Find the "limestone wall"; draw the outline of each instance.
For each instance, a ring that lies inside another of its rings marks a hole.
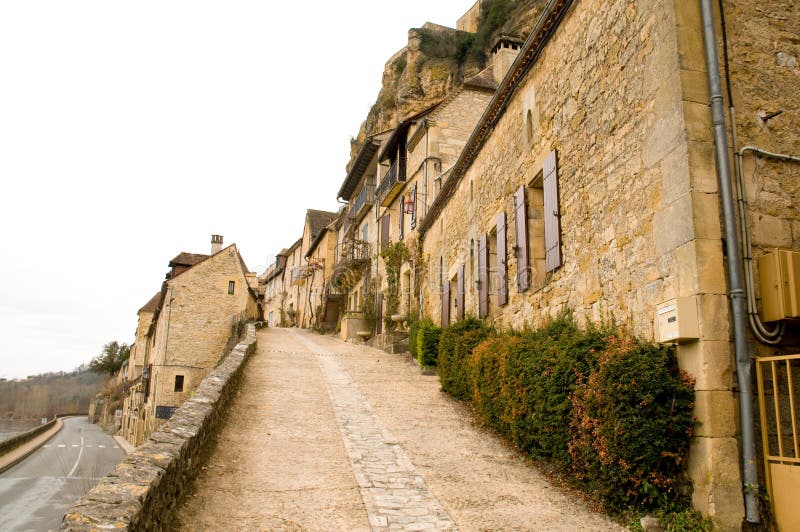
[[[171,516],[199,467],[214,445],[215,437],[239,385],[247,359],[255,349],[255,327],[248,323],[246,336],[214,371],[207,376],[193,394],[158,431],[152,434],[145,443],[122,462],[94,488],[70,508],[63,520],[61,530],[70,531],[85,531],[103,529],[141,530],[169,530]]]

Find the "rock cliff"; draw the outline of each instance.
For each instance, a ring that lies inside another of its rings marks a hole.
[[[546,0],[483,0],[481,7],[481,13],[477,32],[470,33],[430,23],[408,30],[408,45],[396,53],[386,62],[382,79],[382,87],[375,102],[361,126],[357,136],[351,141],[351,155],[348,170],[366,137],[394,128],[400,121],[440,102],[452,91],[457,88],[468,78],[478,73],[487,66],[493,45],[499,35],[513,36],[522,42],[529,34]]]

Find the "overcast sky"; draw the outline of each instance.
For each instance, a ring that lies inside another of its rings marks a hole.
[[[428,21],[450,26],[472,5],[473,0],[406,0],[402,3],[346,0],[293,2],[243,1],[17,1],[0,3],[0,377],[18,378],[47,371],[70,370],[96,356],[107,341],[133,342],[138,309],[159,289],[170,259],[181,251],[208,253],[211,233],[224,234],[225,244],[237,243],[249,268],[261,273],[277,252],[300,236],[306,208],[333,210],[349,156],[349,144],[378,94],[385,60],[407,43],[407,30]]]

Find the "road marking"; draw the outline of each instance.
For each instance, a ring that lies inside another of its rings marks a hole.
[[[72,447],[75,448],[80,446],[77,444],[73,444]]]
[[[116,445],[113,446],[114,449],[118,449],[119,447]]]
[[[82,456],[84,439],[82,435],[81,438],[81,444],[78,456],[76,461],[72,469],[67,476],[68,477],[72,477],[73,475],[76,471],[78,467],[80,460]]]
[[[59,448],[63,448],[67,446],[64,444],[59,444],[58,446]]]
[[[50,444],[46,444],[42,447],[49,448],[50,446]]]
[[[98,445],[98,448],[105,448],[105,445]]]
[[[94,446],[92,445],[87,445],[84,447],[88,448],[92,448]]]

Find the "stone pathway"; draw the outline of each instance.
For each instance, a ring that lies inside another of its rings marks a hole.
[[[270,329],[259,332],[258,349],[246,368],[242,389],[230,412],[215,450],[194,485],[192,494],[175,515],[182,530],[250,530],[620,530],[619,526],[585,507],[582,502],[550,484],[495,435],[476,426],[465,407],[439,391],[438,377],[424,375],[403,355],[393,355],[301,330]]]

